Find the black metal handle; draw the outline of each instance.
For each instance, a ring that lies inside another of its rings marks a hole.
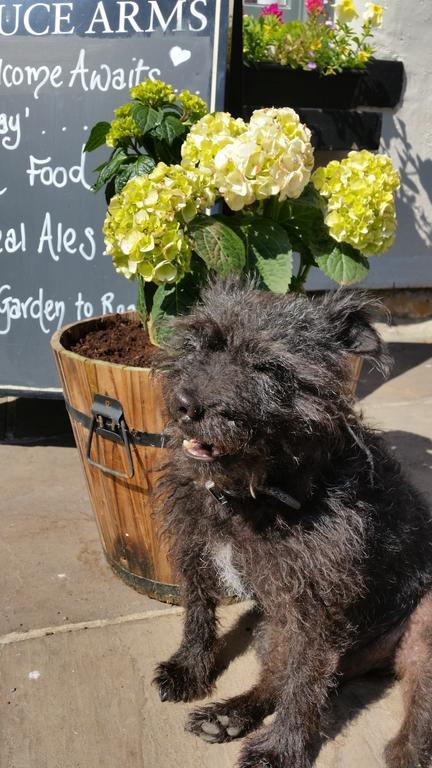
[[[119,401],[104,395],[99,394],[95,394],[92,406],[92,416],[90,425],[86,451],[86,461],[92,466],[115,477],[126,479],[131,479],[134,475],[134,469],[132,456],[126,423],[124,417],[122,405]],[[105,465],[100,464],[91,458],[91,450],[93,439],[95,433],[100,436],[105,437],[115,442],[122,444],[126,451],[128,466],[128,472],[121,472],[113,469]]]

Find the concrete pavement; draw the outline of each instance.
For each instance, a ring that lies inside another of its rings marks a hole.
[[[177,646],[181,630],[181,609],[166,606],[139,595],[114,576],[104,560],[74,447],[0,445],[0,589],[2,609],[0,620],[0,768],[174,768],[229,768],[234,765],[239,744],[209,745],[183,732],[184,715],[195,705],[161,704],[150,683],[155,663],[167,657]],[[390,444],[420,487],[432,496],[432,325],[431,321],[384,329],[397,362],[390,379],[384,384],[365,368],[359,388],[360,404],[369,419],[385,430]],[[325,728],[329,738],[317,760],[317,768],[382,768],[382,747],[397,730],[401,714],[400,691],[390,680],[371,678],[349,684],[337,697]],[[249,645],[253,620],[246,605],[225,606],[221,611],[221,631],[227,641],[221,651],[222,672],[213,698],[226,697],[249,687],[258,669]]]

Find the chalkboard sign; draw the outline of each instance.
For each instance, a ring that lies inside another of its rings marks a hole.
[[[113,109],[128,100],[128,89],[147,78],[164,80],[180,90],[185,88],[201,96],[212,110],[223,108],[228,26],[228,0],[71,0],[63,2],[2,0],[0,7],[0,393],[57,395],[60,391],[49,344],[51,334],[66,323],[132,306],[135,298],[135,286],[114,273],[110,258],[105,256],[101,231],[105,210],[103,192],[96,195],[89,190],[96,177],[91,171],[107,157],[107,147],[87,156],[82,151],[91,126],[99,120],[111,120]]]

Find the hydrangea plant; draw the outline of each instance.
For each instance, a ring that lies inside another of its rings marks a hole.
[[[355,283],[365,277],[369,268],[369,256],[382,254],[393,242],[396,224],[395,195],[400,178],[388,157],[364,151],[350,152],[346,158],[315,170],[310,131],[291,108],[255,110],[248,122],[224,112],[204,114],[204,102],[186,91],[177,96],[167,84],[146,82],[132,89],[132,101],[116,110],[113,123],[99,123],[90,134],[87,151],[104,142],[114,149],[109,160],[97,169],[100,174],[94,188],[107,184],[108,209],[104,225],[106,249],[119,273],[138,283],[139,295],[137,307],[155,342],[161,337],[164,317],[186,311],[196,301],[200,287],[209,274],[245,273],[256,276],[262,288],[277,293],[302,292],[309,271],[314,266],[339,284]]]
[[[373,49],[370,43],[374,28],[382,24],[384,7],[370,2],[366,3],[360,31],[351,26],[352,22],[360,17],[353,0],[338,0],[332,5],[322,0],[305,0],[307,15],[306,21],[291,21],[284,24],[281,12],[276,2],[264,8],[259,19],[245,14],[243,21],[244,55],[246,62],[253,64],[264,62],[272,62],[293,68],[317,71],[325,75],[333,75],[345,69],[363,69],[373,54]],[[330,7],[334,13],[329,12]]]

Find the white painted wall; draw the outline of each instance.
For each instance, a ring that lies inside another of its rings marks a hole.
[[[386,110],[383,121],[382,150],[390,154],[401,175],[401,188],[398,201],[398,232],[396,241],[392,249],[379,258],[370,258],[371,269],[365,285],[376,288],[407,287],[432,287],[432,0],[384,0],[386,7],[383,26],[375,32],[374,40],[377,58],[399,59],[404,63],[406,75],[406,85],[400,106],[395,110]],[[325,285],[319,275],[313,275],[308,283],[309,288],[321,288]],[[366,4],[365,0],[356,0],[356,6],[362,14]]]

